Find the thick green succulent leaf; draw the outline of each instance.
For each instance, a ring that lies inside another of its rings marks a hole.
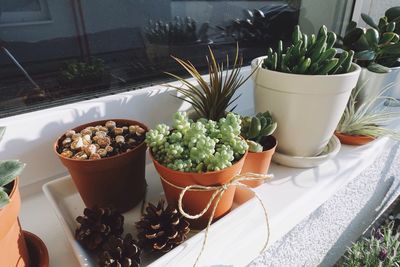
[[[367,29],[365,36],[369,45],[373,47],[376,47],[378,45],[379,39],[379,34],[378,30],[377,30],[373,28],[369,28],[371,29]]]
[[[386,10],[385,15],[388,19],[390,21],[392,21],[397,18],[400,17],[400,6],[395,6],[397,7],[388,8],[390,9]]]
[[[26,165],[22,163],[18,160],[9,160],[5,161],[0,161],[0,187],[3,187],[8,184],[12,181],[19,175],[20,175],[25,166]]]
[[[360,39],[360,38],[364,33],[364,29],[358,28],[354,28],[348,32],[344,37],[343,40],[343,44],[346,46],[350,46],[358,40]]]
[[[373,20],[370,16],[364,13],[362,13],[361,16],[364,22],[370,26],[376,29],[378,29],[378,26]]]
[[[400,58],[400,43],[396,43],[394,44],[390,44],[383,47],[381,48],[382,52],[386,54],[399,55]]]
[[[10,202],[10,200],[8,195],[0,186],[0,209],[1,209]]]
[[[248,140],[246,140],[247,143],[249,148],[247,149],[251,152],[256,152],[254,153],[261,152],[263,151],[263,146],[258,143],[254,141]]]
[[[352,30],[357,27],[357,23],[355,21],[351,21],[348,25],[346,29],[346,34]]]
[[[5,133],[6,129],[6,127],[0,127],[0,143]]]
[[[375,58],[376,54],[374,51],[370,50],[365,50],[358,52],[355,54],[355,58],[358,60],[373,60]]]
[[[375,63],[370,63],[367,67],[367,69],[371,71],[371,72],[380,73],[387,73],[391,71],[390,68],[388,68],[382,65]]]

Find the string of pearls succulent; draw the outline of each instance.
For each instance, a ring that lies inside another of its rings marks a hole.
[[[65,133],[65,137],[59,145],[59,153],[63,156],[69,158],[81,160],[94,159],[99,159],[115,155],[129,151],[144,141],[145,134],[146,130],[138,125],[119,125],[114,121],[107,121],[104,125],[90,126],[85,128],[79,132],[73,130],[69,130]]]
[[[241,158],[248,148],[247,143],[240,137],[241,127],[241,121],[240,116],[229,112],[225,118],[221,118],[218,122],[205,119],[200,119],[195,122],[187,118],[186,112],[178,112],[173,115],[173,120],[172,129],[168,126],[164,124],[159,124],[153,129],[146,133],[146,137],[145,141],[150,148],[155,159],[164,166],[177,171],[193,172],[217,171],[228,167]]]

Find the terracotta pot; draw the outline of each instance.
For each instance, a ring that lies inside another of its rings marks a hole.
[[[337,132],[335,132],[335,134],[339,139],[342,144],[352,145],[359,146],[363,145],[375,140],[375,137],[356,135],[349,135]]]
[[[250,173],[267,174],[271,161],[273,155],[277,146],[277,140],[272,136],[268,136],[266,141],[271,144],[269,149],[265,150],[261,152],[251,152],[249,151],[246,158],[241,172],[242,174],[250,172]],[[263,181],[243,181],[243,183],[251,187],[257,187],[263,183]]]
[[[138,146],[130,151],[117,155],[111,157],[94,160],[79,160],[63,157],[57,152],[60,143],[65,137],[64,135],[55,142],[54,149],[64,166],[67,167],[76,186],[84,202],[87,207],[102,206],[112,206],[121,212],[125,212],[129,210],[139,203],[144,197],[146,189],[145,170],[146,144],[143,142]],[[121,119],[113,119],[118,124],[131,125],[135,124],[140,126],[147,131],[148,127],[137,121]],[[78,132],[89,126],[100,125],[104,125],[107,120],[103,120],[82,125],[73,129]]]
[[[43,241],[37,236],[34,234],[27,231],[23,231],[24,238],[25,238],[28,250],[31,263],[30,267],[48,267],[49,265],[49,256],[47,248]]]
[[[232,180],[235,176],[239,174],[241,170],[247,155],[247,152],[241,159],[230,167],[224,169],[219,171],[200,173],[191,173],[172,170],[162,165],[156,161],[150,153],[152,159],[155,167],[159,174],[161,176],[170,183],[180,187],[185,187],[191,185],[200,185],[207,186],[224,184]],[[201,192],[197,191],[188,191],[183,198],[183,205],[186,212],[192,215],[200,213],[207,205],[214,191],[205,191]],[[228,213],[232,207],[236,186],[230,186],[223,195],[216,209],[214,220],[218,219]],[[165,182],[161,179],[162,184],[168,203],[174,207],[177,207],[179,196],[181,190],[173,187]],[[191,227],[195,229],[202,229],[206,226],[212,211],[212,208],[215,202],[215,199],[210,208],[203,216],[196,220],[191,221]]]
[[[27,247],[21,228],[18,218],[20,210],[21,204],[20,195],[18,187],[20,179],[16,178],[13,185],[13,188],[10,195],[10,203],[8,204],[0,210],[0,266],[9,267],[21,267],[30,266],[29,255]]]

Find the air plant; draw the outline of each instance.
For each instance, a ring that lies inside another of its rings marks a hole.
[[[246,141],[249,146],[249,152],[262,152],[264,148],[262,142],[263,138],[269,136],[273,134],[277,127],[277,123],[273,119],[270,113],[268,111],[263,113],[258,113],[255,117],[246,116],[242,118],[241,132],[241,136],[246,139]]]
[[[376,24],[373,19],[366,14],[361,15],[362,19],[371,27],[367,29],[358,27],[356,22],[352,21],[347,28],[345,36],[342,39],[343,43],[342,48],[346,50],[350,49],[355,50],[354,61],[361,66],[364,67],[373,72],[380,73],[385,73],[390,72],[390,68],[399,65],[400,51],[400,41],[398,24],[400,23],[400,7],[394,7],[396,8],[387,10],[384,17],[380,18],[378,24]]]
[[[10,202],[9,194],[11,193],[12,187],[10,186],[13,181],[15,180],[18,175],[20,175],[25,166],[26,165],[17,160],[3,160],[1,161],[0,162],[0,209],[2,208]],[[2,137],[4,135],[5,129],[4,127],[0,127],[0,141]]]
[[[275,51],[271,48],[268,48],[266,57],[263,62],[262,67],[270,70],[288,73],[312,75],[332,75],[346,73],[350,71],[353,56],[354,52],[350,50],[349,52],[343,51],[338,59],[335,57],[337,53],[336,49],[332,47],[336,41],[336,34],[332,32],[328,32],[326,26],[323,25],[319,30],[317,37],[313,34],[310,36],[301,32],[300,28],[297,24],[292,34],[292,43],[285,51],[283,48],[283,42],[279,40],[278,47]]]
[[[235,57],[232,67],[230,64],[229,55],[226,56],[226,63],[222,62],[218,63],[211,48],[209,48],[209,57],[207,57],[209,80],[207,81],[202,77],[200,73],[192,63],[175,57],[172,58],[177,62],[195,79],[196,83],[192,83],[181,77],[171,73],[165,73],[171,76],[182,82],[183,86],[167,85],[174,88],[184,96],[177,96],[177,97],[191,104],[199,117],[217,121],[226,115],[226,112],[235,110],[235,106],[229,110],[228,109],[241,95],[234,96],[237,91],[249,78],[255,72],[255,68],[246,78],[240,74],[243,62],[243,57],[239,55],[239,48],[237,45]]]
[[[390,223],[381,229],[373,229],[370,238],[366,238],[353,244],[351,248],[348,248],[343,261],[338,265],[349,267],[387,267],[400,266],[400,233],[396,231],[398,230],[393,228],[393,223]]]
[[[372,95],[367,98],[365,102],[358,104],[358,96],[363,87],[362,85],[358,88],[355,88],[352,93],[343,115],[336,129],[337,132],[354,136],[367,136],[375,138],[383,136],[390,136],[395,139],[400,140],[400,134],[398,131],[388,128],[388,125],[400,116],[400,112],[394,112],[388,111],[386,107],[382,107],[379,103],[385,100],[390,100],[397,101],[390,97],[382,95],[390,88],[385,88],[379,95]]]

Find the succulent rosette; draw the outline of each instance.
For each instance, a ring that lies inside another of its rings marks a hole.
[[[164,124],[157,125],[155,129],[150,130],[146,135],[145,141],[150,148],[153,156],[159,163],[171,169],[186,172],[195,172],[218,171],[229,167],[243,156],[248,148],[247,143],[240,137],[241,129],[241,120],[239,115],[229,113],[218,121],[209,120],[202,118],[195,122],[187,117],[186,112],[178,112],[174,114],[172,128]]]

